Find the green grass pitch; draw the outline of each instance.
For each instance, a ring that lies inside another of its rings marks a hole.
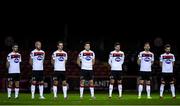
[[[95,92],[96,99],[94,100],[90,100],[90,96],[89,92],[85,92],[84,97],[81,101],[79,97],[79,93],[78,91],[76,92],[68,92],[68,99],[64,101],[62,93],[61,93],[58,94],[58,98],[56,99],[53,98],[53,94],[51,93],[45,94],[43,95],[47,98],[45,100],[41,100],[40,101],[39,96],[37,93],[34,100],[31,99],[31,94],[25,93],[20,93],[19,97],[18,99],[14,99],[14,93],[12,94],[12,98],[10,99],[7,98],[7,93],[0,93],[0,105],[135,105],[165,105],[163,104],[170,105],[180,105],[180,93],[177,93],[176,96],[177,96],[176,99],[172,99],[170,93],[170,92],[164,94],[164,97],[161,101],[159,98],[159,94],[157,93],[152,93],[152,99],[150,100],[146,99],[146,93],[144,92],[141,99],[138,100],[137,97],[137,93],[133,92],[123,92],[123,96],[120,100],[118,97],[118,93],[116,92],[114,92],[113,96],[110,100],[108,97],[108,92]]]

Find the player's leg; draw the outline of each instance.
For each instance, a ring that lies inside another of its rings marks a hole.
[[[20,78],[20,74],[16,74],[15,83],[15,98],[18,98],[19,92],[19,84]]]
[[[118,80],[118,86],[119,96],[121,99],[122,95],[122,80]]]
[[[35,93],[36,83],[36,73],[34,72],[32,72],[31,87],[31,98],[34,99],[35,95],[34,97]]]
[[[115,74],[112,70],[111,72],[110,78],[109,91],[109,98],[113,97],[112,96],[113,88],[115,80]]]
[[[111,74],[110,78],[109,91],[109,98],[111,98],[112,97],[113,87],[115,81],[113,76]]]
[[[94,79],[93,75],[93,71],[87,71],[89,72],[88,75],[89,83],[89,87],[91,95],[91,98],[95,99],[94,92],[94,80],[92,79]]]
[[[84,87],[85,85],[85,80],[81,78],[80,79],[80,98],[83,98]]]
[[[120,99],[122,96],[122,72],[118,72],[117,77],[118,88],[119,94]]]
[[[40,99],[45,99],[44,95],[43,97],[44,86],[43,73],[43,71],[39,72],[38,80],[39,84],[39,87]]]
[[[67,89],[68,89],[66,80],[63,80],[62,83],[62,87],[63,91],[64,99],[67,99]]]
[[[163,97],[163,95],[165,83],[164,77],[161,77],[161,81],[160,90],[160,99],[164,98]]]
[[[80,75],[81,73],[80,77],[80,97],[82,100],[83,96],[84,89],[85,83],[85,77],[84,79],[85,75],[85,74],[84,70],[81,70],[81,71]]]
[[[142,92],[143,90],[144,80],[144,76],[143,72],[140,72],[140,77],[141,77],[138,83],[138,99],[142,98],[141,97]]]
[[[11,97],[12,86],[13,84],[12,78],[13,77],[9,76],[8,81],[8,89],[7,87],[8,95],[9,100]]]
[[[62,86],[64,98],[67,99],[67,87],[68,89],[66,79],[65,72],[61,72],[61,74]]]
[[[151,94],[150,96],[151,91],[151,87],[150,84],[151,86],[150,79],[149,79],[147,80],[146,81],[146,86],[147,98],[150,99],[151,99]]]
[[[174,85],[175,81],[173,77],[171,77],[170,86],[171,91],[173,99],[174,98],[176,98],[175,91],[175,86]]]
[[[54,98],[57,98],[57,90],[58,82],[58,78],[55,76],[53,76],[53,90]]]
[[[138,97],[140,100],[141,96],[143,90],[144,80],[139,80],[138,93]]]

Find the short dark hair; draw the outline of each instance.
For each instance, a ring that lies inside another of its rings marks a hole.
[[[17,46],[19,45],[16,43],[15,42],[12,46],[12,47]]]
[[[58,46],[60,42],[61,43],[63,44],[63,42],[62,41],[58,41],[57,44]]]
[[[150,43],[149,42],[145,42],[144,45],[148,45],[146,44],[150,45]]]
[[[88,41],[84,43],[84,45],[89,44],[91,45],[91,43],[92,42]]]
[[[118,43],[117,41],[114,45],[114,47],[121,44],[119,42]]]
[[[166,44],[164,47],[164,48],[168,48],[172,46],[170,44]]]

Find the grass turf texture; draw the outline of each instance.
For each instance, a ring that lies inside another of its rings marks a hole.
[[[176,98],[177,99],[172,99],[170,92],[164,94],[164,97],[161,101],[159,98],[159,93],[152,93],[152,99],[150,100],[147,99],[145,93],[143,94],[141,99],[137,99],[137,94],[133,92],[123,92],[123,96],[120,100],[118,97],[118,93],[114,93],[111,99],[108,98],[108,96],[107,92],[95,92],[96,99],[94,100],[90,100],[90,96],[89,92],[87,92],[84,94],[84,98],[81,100],[79,97],[79,93],[78,91],[76,92],[69,92],[68,95],[68,99],[66,100],[65,101],[62,94],[58,94],[58,98],[56,99],[53,98],[53,94],[52,93],[46,94],[43,95],[47,98],[43,100],[40,100],[39,98],[39,94],[36,94],[34,100],[31,99],[31,94],[25,93],[20,93],[19,97],[18,99],[14,99],[14,93],[12,94],[12,98],[10,99],[7,98],[7,93],[0,93],[0,105],[27,105],[25,104],[32,105],[135,105],[165,105],[163,104],[170,105],[180,105],[180,93],[177,93]]]

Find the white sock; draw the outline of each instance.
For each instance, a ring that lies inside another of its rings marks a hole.
[[[31,90],[32,98],[34,98],[35,90],[35,85],[31,85]]]
[[[170,84],[171,91],[172,93],[172,97],[175,97],[175,89],[174,84]]]
[[[113,85],[111,83],[109,86],[109,97],[112,97]]]
[[[120,84],[118,85],[119,97],[122,97],[122,85]]]
[[[67,86],[63,86],[63,90],[64,98],[68,97],[67,96]]]
[[[150,85],[146,85],[146,88],[147,96],[150,97],[150,92],[151,90]]]
[[[89,90],[90,88],[91,97],[94,97],[94,87],[90,87]]]
[[[53,86],[53,89],[54,97],[57,97],[57,86]]]
[[[39,85],[39,89],[40,97],[43,97],[43,89],[44,89],[43,85]]]
[[[160,86],[160,97],[163,97],[164,87],[166,85],[162,84]]]
[[[143,85],[140,84],[138,88],[138,96],[142,96],[141,95],[143,89]]]
[[[83,96],[84,87],[80,87],[80,97],[84,97]]]
[[[15,98],[17,98],[19,93],[19,88],[15,88]]]
[[[11,88],[7,88],[8,92],[8,98],[11,97]]]

